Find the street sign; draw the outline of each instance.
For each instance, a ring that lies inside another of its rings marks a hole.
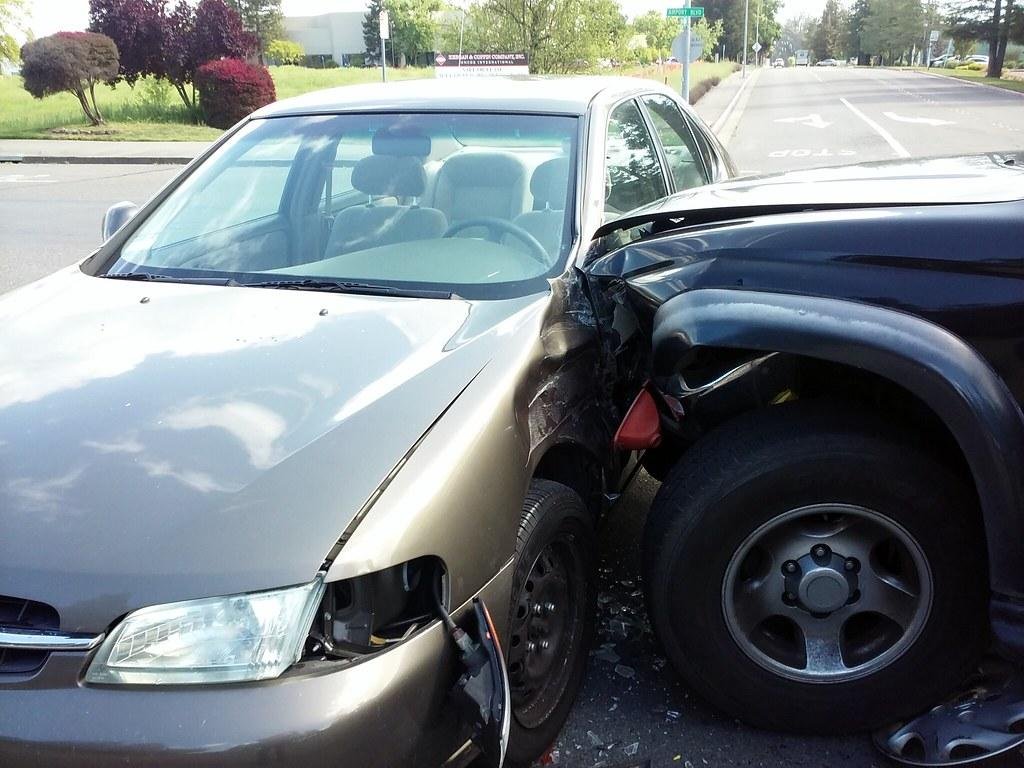
[[[938,42],[940,34],[939,30],[931,30],[929,38],[930,42],[933,43]]]
[[[389,32],[390,28],[389,19],[389,14],[387,10],[381,10],[379,16],[379,33],[381,41],[389,39]]]
[[[756,53],[760,51],[762,47],[760,43],[759,42],[755,42],[751,47],[755,53]]]
[[[700,18],[704,16],[704,7],[696,6],[691,7],[686,7],[668,8],[666,12],[667,17],[685,18],[689,17],[696,18]]]
[[[528,59],[526,53],[437,53],[434,58],[435,68],[435,77],[441,79],[451,79],[461,77],[501,76],[516,75],[529,75]]]
[[[679,62],[683,62],[686,58],[685,49],[685,32],[676,36],[672,43],[671,50],[672,54]],[[702,39],[695,34],[691,33],[690,48],[690,62],[698,61],[702,56],[704,44]]]

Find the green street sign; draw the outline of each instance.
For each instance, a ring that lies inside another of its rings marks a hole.
[[[667,17],[680,17],[678,18],[692,17],[699,18],[704,16],[704,7],[695,6],[693,7],[689,7],[667,8]]]

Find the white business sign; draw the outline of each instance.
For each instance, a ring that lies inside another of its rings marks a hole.
[[[390,27],[389,18],[389,14],[387,10],[381,10],[379,16],[379,34],[381,40],[388,40]]]
[[[938,42],[940,34],[939,30],[931,30],[929,38],[930,42],[933,43]]]
[[[449,78],[524,75],[530,75],[526,53],[438,53],[435,57],[435,78]]]

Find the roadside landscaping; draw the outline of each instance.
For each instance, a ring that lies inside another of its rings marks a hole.
[[[929,68],[915,67],[917,71],[925,72],[930,74],[950,77],[970,82],[980,83],[1018,92],[1024,92],[1024,71],[1018,70],[1005,71],[1002,78],[994,78],[986,77],[984,71],[977,71],[965,69],[947,69],[936,67]]]
[[[0,76],[0,139],[64,139],[168,141],[201,141],[214,139],[222,132],[217,129],[195,124],[173,88],[165,82],[144,77],[133,89],[122,83],[113,89],[104,87],[97,92],[97,100],[107,122],[94,128],[86,124],[78,100],[69,93],[59,93],[38,101],[22,88],[21,78],[14,76]],[[269,70],[273,79],[278,100],[321,89],[364,83],[380,82],[380,70],[375,68],[348,68],[314,69],[295,66],[271,66]],[[691,67],[691,94],[704,93],[737,68],[734,62],[698,62]],[[626,68],[620,73],[664,82],[677,91],[680,87],[681,70],[678,65]],[[415,79],[433,76],[433,68],[388,69],[388,79]]]

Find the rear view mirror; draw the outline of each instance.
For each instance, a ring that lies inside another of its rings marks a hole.
[[[138,212],[139,208],[133,202],[123,201],[110,206],[104,216],[102,224],[102,238],[105,242],[114,234]]]

